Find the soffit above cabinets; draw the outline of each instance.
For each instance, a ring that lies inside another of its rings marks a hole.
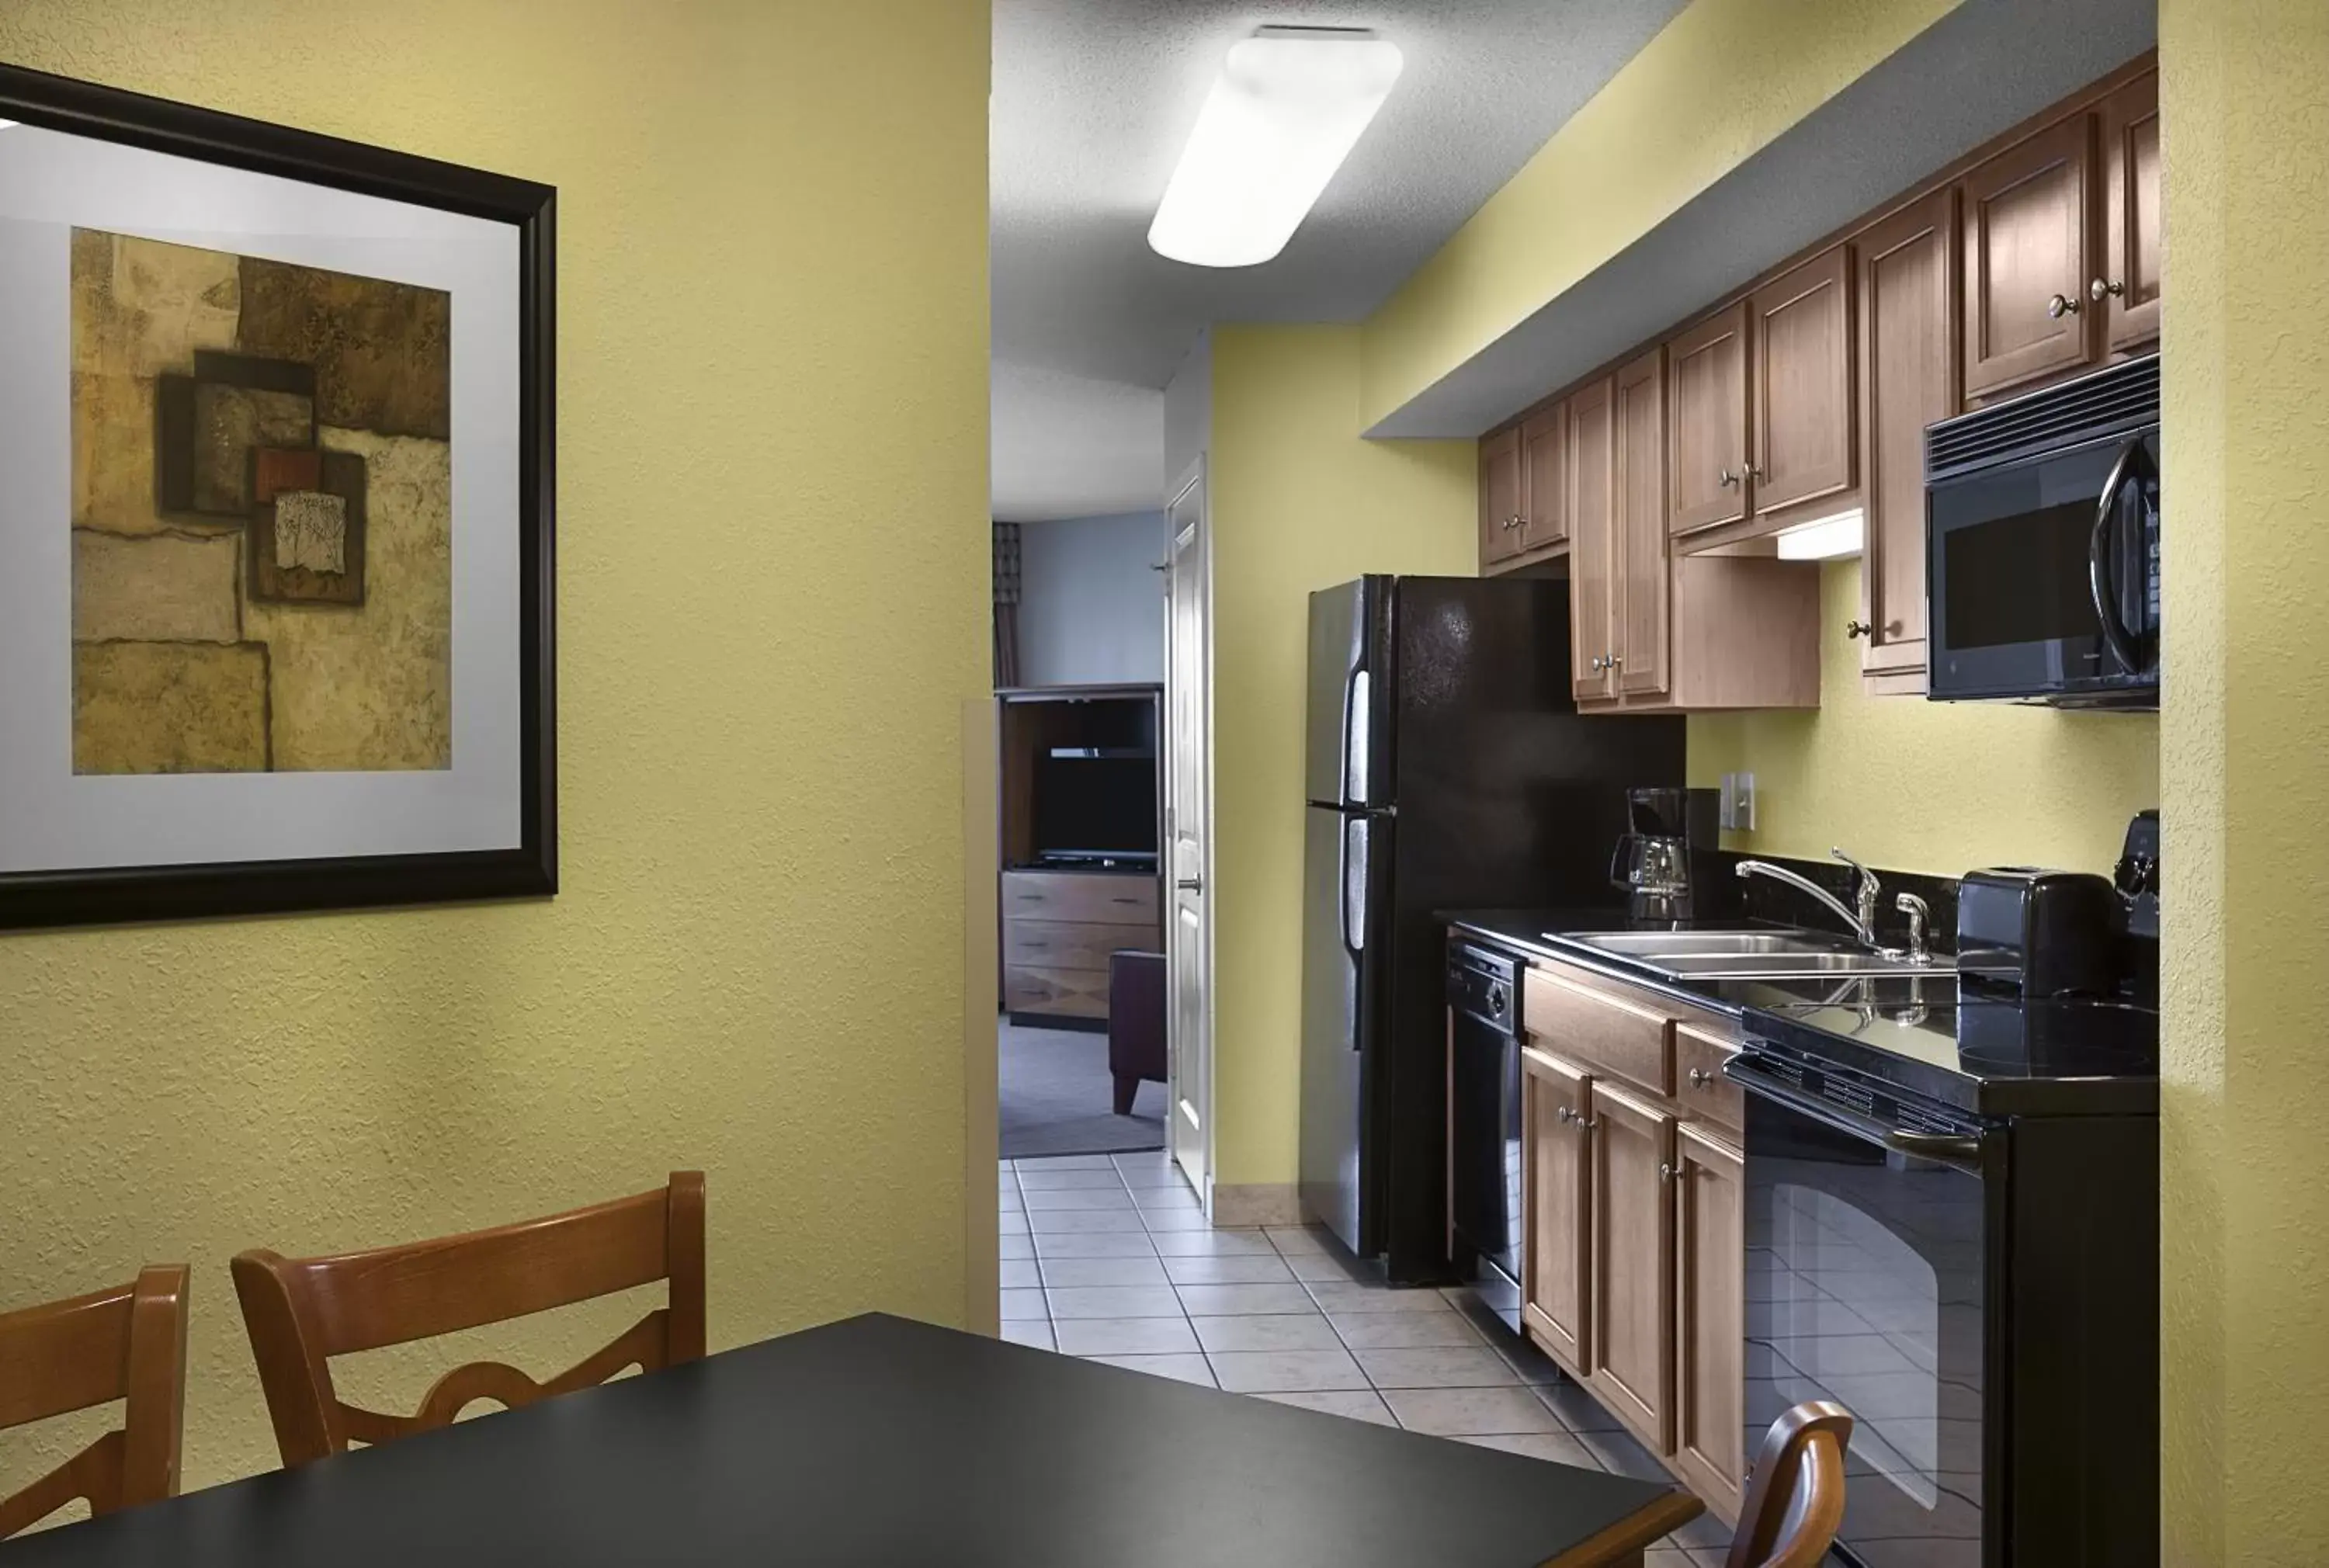
[[[2155,46],[2157,27],[2155,0],[1968,0],[1577,284],[1376,424],[1367,434],[1382,438],[1476,436],[1726,296],[1810,244],[1867,215],[1929,174]]]

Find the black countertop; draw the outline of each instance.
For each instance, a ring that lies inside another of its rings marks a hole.
[[[1452,930],[1523,955],[1560,960],[1680,1001],[1740,1019],[1742,1033],[1757,1049],[1787,1060],[1827,1066],[1979,1115],[2156,1114],[2158,1103],[2158,1019],[2153,1009],[2111,1000],[2032,1001],[1959,984],[1956,975],[1693,981],[1674,977],[1564,938],[1589,932],[1676,928],[1669,925],[1631,926],[1619,909],[1457,912],[1445,915]],[[1702,928],[1740,929],[1732,920],[1702,923]]]

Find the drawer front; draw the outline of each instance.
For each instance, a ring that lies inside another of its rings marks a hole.
[[[1707,1028],[1684,1020],[1675,1025],[1674,1055],[1675,1098],[1695,1117],[1727,1130],[1736,1138],[1743,1133],[1742,1090],[1721,1075],[1722,1063],[1736,1052],[1733,1041]]]
[[[1573,981],[1554,972],[1532,965],[1524,979],[1523,1019],[1529,1035],[1542,1038],[1551,1052],[1589,1064],[1657,1094],[1672,1094],[1674,1080],[1673,1022],[1665,1013]]]
[[[1157,885],[1153,877],[1019,871],[1002,875],[1003,912],[1006,919],[1030,918],[1051,921],[1144,925],[1155,925],[1160,915]]]
[[[1015,1013],[1045,1013],[1098,1019],[1108,1016],[1108,975],[1106,971],[1060,970],[1015,964],[1005,966],[1003,976],[1004,1010]]]
[[[1150,926],[1042,921],[1014,918],[1005,925],[1004,936],[1004,956],[1006,963],[1057,970],[1108,970],[1111,953],[1125,948],[1155,952],[1156,932]]]

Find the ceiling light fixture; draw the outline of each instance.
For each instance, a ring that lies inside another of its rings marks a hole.
[[[1818,560],[1846,558],[1862,554],[1864,543],[1864,512],[1859,508],[1787,529],[1775,536],[1777,558],[1793,560]]]
[[[1400,52],[1368,30],[1267,26],[1232,47],[1208,96],[1148,232],[1149,244],[1159,254],[1187,264],[1220,268],[1253,266],[1269,260],[1281,251],[1385,100],[1402,69]]]

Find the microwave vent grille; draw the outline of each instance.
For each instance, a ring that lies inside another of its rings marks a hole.
[[[1937,423],[1927,431],[1927,476],[1934,481],[2067,445],[2078,445],[2155,426],[2159,422],[2160,374],[2158,355],[2154,354],[2106,368],[2095,373]]]

